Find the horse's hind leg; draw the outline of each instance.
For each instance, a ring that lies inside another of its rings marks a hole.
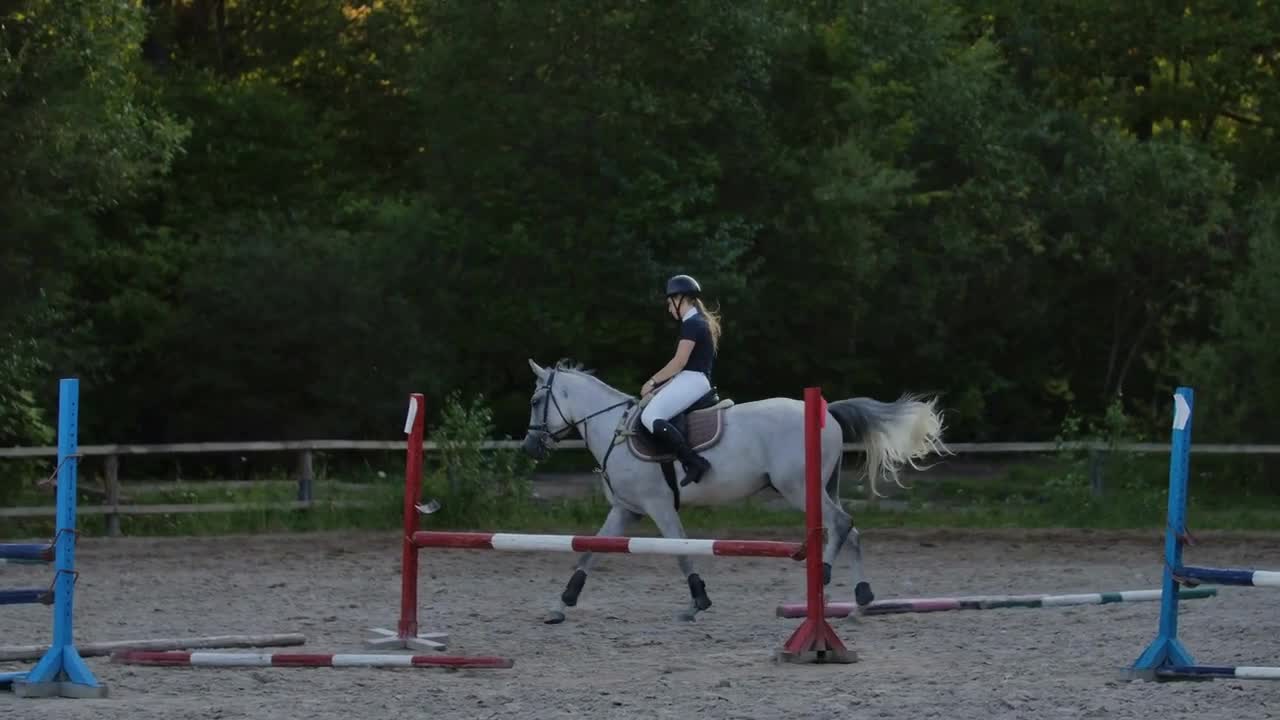
[[[586,580],[587,574],[594,563],[594,554],[590,552],[581,553],[574,572],[554,607],[548,614],[544,622],[548,624],[560,624],[566,619],[565,610],[576,605]],[[611,509],[596,536],[623,536],[629,524],[640,517],[641,515],[614,505]]]
[[[853,525],[851,516],[842,506],[838,498],[839,478],[842,462],[840,457],[829,477],[823,499],[824,525],[831,529],[831,538],[834,542],[833,557],[843,549],[844,543],[848,543],[849,562],[854,584],[855,600],[858,606],[866,606],[874,600],[874,594],[864,576],[862,550],[860,534]],[[830,577],[830,564],[825,564],[824,569],[824,582],[829,583]]]
[[[833,563],[846,541],[850,541],[850,561],[853,574],[855,598],[859,605],[867,605],[875,598],[863,576],[860,538],[852,523],[852,518],[842,507],[838,498],[838,484],[841,462],[840,452],[836,451],[830,457],[824,458],[823,464],[828,480],[824,488],[822,504],[823,524],[828,531],[823,550],[823,585],[830,584]],[[804,512],[806,503],[806,492],[803,465],[794,468],[783,469],[770,474],[772,485],[791,505]]]
[[[849,544],[847,550],[854,583],[855,600],[858,606],[866,606],[874,600],[874,594],[864,575],[862,551],[860,535],[857,529],[853,527],[851,516],[836,503],[824,499],[824,506],[831,506],[829,511],[824,507],[825,524],[832,529],[831,536]],[[824,581],[829,582],[830,564],[824,564]]]
[[[677,559],[680,570],[687,580],[691,596],[689,609],[678,613],[677,618],[684,621],[693,621],[699,611],[708,610],[712,604],[706,592],[705,583],[694,570],[691,560],[685,555],[678,555]],[[663,536],[669,538],[685,538],[686,535],[677,511],[671,506],[664,503],[655,508],[649,508],[649,514]]]

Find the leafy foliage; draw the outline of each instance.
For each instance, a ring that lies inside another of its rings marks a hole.
[[[0,441],[30,443],[45,437],[59,374],[84,376],[84,435],[100,442],[387,435],[411,390],[442,398],[462,389],[493,403],[492,433],[521,431],[530,383],[524,358],[578,357],[615,384],[632,388],[670,357],[675,335],[658,296],[667,274],[696,274],[725,315],[717,381],[722,394],[747,400],[819,384],[830,397],[943,391],[953,439],[1052,437],[1067,416],[1098,422],[1118,411],[1138,434],[1166,423],[1171,384],[1203,386],[1213,432],[1275,439],[1277,260],[1274,202],[1280,17],[1274,4],[1214,2],[1186,6],[1019,0],[866,0],[862,3],[695,0],[683,3],[403,0],[335,4],[318,0],[133,0],[129,2],[13,0],[0,13],[0,204]]]
[[[460,393],[451,393],[446,400],[440,427],[432,431],[431,437],[438,444],[440,469],[427,480],[427,488],[433,497],[442,499],[438,519],[444,523],[485,525],[497,514],[504,514],[526,506],[531,490],[528,474],[529,462],[525,456],[512,451],[483,451],[476,446],[490,437],[493,431],[491,411],[485,406],[481,397],[473,397],[470,404],[463,404]]]

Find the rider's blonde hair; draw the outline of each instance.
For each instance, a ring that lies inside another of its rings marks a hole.
[[[712,337],[713,344],[713,348],[718,350],[718,346],[721,334],[721,319],[719,313],[709,310],[700,298],[694,297],[689,300],[707,319]]]

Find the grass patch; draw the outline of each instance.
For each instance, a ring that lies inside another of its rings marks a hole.
[[[1161,529],[1165,523],[1165,494],[1119,488],[1098,499],[1057,487],[1044,476],[1029,477],[1012,471],[1006,478],[982,481],[965,478],[918,484],[906,498],[906,508],[860,507],[851,510],[858,528],[1000,528]],[[333,482],[315,484],[316,505],[302,510],[271,509],[193,514],[134,515],[121,517],[122,532],[131,536],[196,535],[333,530],[395,530],[400,526],[403,484],[389,476],[369,483]],[[461,486],[438,468],[427,477],[423,497],[441,499],[442,510],[421,522],[423,529],[462,529],[594,534],[609,510],[599,491],[584,497],[537,500],[529,497],[530,483],[526,477],[504,484]],[[680,515],[691,536],[729,537],[745,531],[799,537],[804,515],[780,502],[756,498],[728,507],[685,507]],[[1193,530],[1270,530],[1280,526],[1280,503],[1274,498],[1228,497],[1208,493],[1192,498],[1189,509]],[[289,482],[225,489],[177,488],[140,494],[132,500],[138,504],[228,503],[262,505],[293,500],[296,490]],[[53,534],[53,518],[6,521],[5,537],[39,537]],[[86,535],[103,535],[106,529],[104,516],[81,514],[79,524]],[[647,517],[633,526],[633,533],[658,534]],[[334,507],[328,503],[351,500],[367,503],[367,507]]]
[[[991,461],[958,459],[939,465],[911,482],[909,491],[890,485],[881,492],[893,491],[880,507],[862,507],[866,491],[853,481],[841,486],[858,528],[1007,528],[1162,529],[1167,505],[1168,455],[1112,453],[1097,467],[1087,455],[1063,453],[1027,457],[995,467]],[[396,531],[402,518],[403,456],[387,452],[370,461],[319,462],[313,488],[314,506],[302,510],[257,508],[296,500],[297,489],[286,466],[270,471],[257,482],[161,482],[124,485],[125,505],[186,505],[221,503],[252,506],[256,509],[209,513],[173,513],[123,516],[120,521],[124,535],[193,535],[357,529]],[[597,489],[587,496],[549,500],[533,498],[532,465],[517,451],[479,451],[473,445],[493,435],[491,416],[479,398],[466,405],[455,396],[447,399],[441,425],[430,432],[442,450],[428,457],[422,498],[441,500],[442,509],[420,523],[423,528],[594,534],[610,509]],[[1261,457],[1193,456],[1189,514],[1193,530],[1269,530],[1280,526],[1280,499],[1266,481],[1267,469]],[[803,514],[767,494],[725,508],[685,507],[680,514],[691,536],[732,537],[753,534],[800,538]],[[6,519],[0,526],[3,537],[47,537],[53,534],[53,519]],[[10,483],[5,501],[8,506],[53,505],[52,493]],[[556,470],[583,471],[594,465],[586,453],[556,453]],[[81,513],[78,524],[86,535],[106,534],[104,516]],[[1094,497],[1091,478],[1100,467],[1105,484],[1102,496]],[[632,528],[633,533],[658,534],[647,517]],[[101,497],[85,494],[79,499],[85,508],[101,503]],[[554,469],[545,463],[540,472]]]

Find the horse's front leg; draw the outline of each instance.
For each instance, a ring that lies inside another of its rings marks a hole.
[[[559,624],[566,620],[565,610],[576,605],[590,569],[595,560],[594,554],[590,552],[580,553],[574,572],[560,596],[544,621],[548,624]],[[613,505],[596,536],[625,536],[628,525],[641,515]]]
[[[679,613],[676,618],[685,621],[694,621],[698,612],[709,609],[712,603],[706,592],[705,583],[694,570],[691,560],[685,555],[678,555],[677,559],[680,570],[687,581],[691,597],[689,608]],[[686,535],[677,511],[671,506],[663,503],[649,509],[649,514],[664,537],[684,539]]]

